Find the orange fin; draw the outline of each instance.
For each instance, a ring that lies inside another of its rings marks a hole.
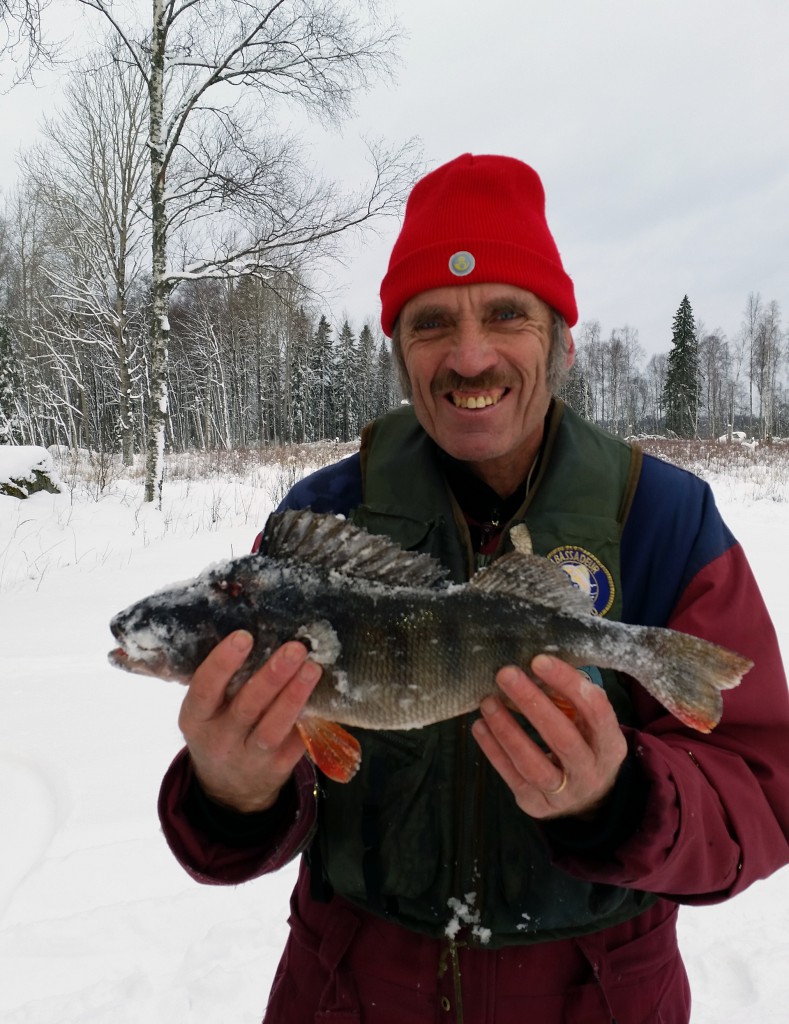
[[[297,721],[296,726],[310,757],[319,769],[329,778],[336,782],[346,783],[355,775],[361,762],[361,749],[358,740],[338,724],[316,717],[309,716]]]
[[[557,708],[561,711],[574,723],[577,718],[577,709],[570,701],[551,690],[546,687],[542,687],[544,691]],[[502,694],[498,694],[499,698],[508,709],[517,713],[522,713],[518,707],[508,698]]]
[[[577,709],[570,701],[553,691],[546,691],[551,700],[557,708],[561,711],[574,723],[577,717]]]

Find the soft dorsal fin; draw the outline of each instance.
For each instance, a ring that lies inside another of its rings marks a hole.
[[[472,577],[469,585],[481,591],[500,594],[548,607],[572,615],[594,615],[592,597],[576,587],[562,570],[543,557],[515,550],[483,568]]]
[[[324,569],[392,586],[435,587],[446,584],[449,572],[430,555],[405,551],[387,538],[369,533],[344,519],[303,509],[284,511],[270,515],[263,532],[261,553],[279,560],[293,559]]]
[[[510,538],[514,546],[515,550],[524,555],[530,555],[534,554],[532,541],[530,533],[525,523],[521,523],[512,527],[510,531]]]

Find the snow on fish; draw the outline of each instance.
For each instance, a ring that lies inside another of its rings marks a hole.
[[[527,668],[536,655],[546,651],[573,665],[615,669],[633,677],[686,726],[708,733],[722,717],[722,690],[737,686],[753,662],[724,648],[673,630],[608,621],[594,614],[590,598],[572,584],[562,570],[532,552],[526,526],[515,526],[510,533],[516,549],[478,572],[467,584],[449,584],[445,568],[429,555],[408,552],[337,517],[304,510],[288,510],[268,518],[260,552],[215,564],[193,579],[161,589],[114,616],[110,626],[119,645],[108,654],[111,663],[130,672],[189,683],[194,671],[220,639],[241,628],[255,637],[250,657],[229,683],[228,698],[287,640],[302,640],[324,671],[297,724],[307,751],[326,776],[348,782],[360,765],[360,744],[343,726],[391,730],[418,728],[475,710],[486,695],[496,691],[495,673],[509,663]]]

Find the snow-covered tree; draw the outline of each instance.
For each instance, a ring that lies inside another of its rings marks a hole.
[[[334,368],[334,358],[332,328],[325,316],[322,315],[312,339],[309,363],[310,410],[310,440],[326,439],[333,436],[335,392]]]
[[[231,278],[251,274],[263,277],[300,270],[306,259],[332,253],[340,234],[384,213],[399,211],[415,174],[413,147],[370,145],[372,179],[354,195],[347,195],[308,166],[295,140],[283,133],[276,120],[282,105],[300,105],[327,125],[337,124],[350,113],[353,96],[387,73],[396,50],[397,34],[393,26],[361,21],[357,7],[334,0],[268,0],[263,4],[238,0],[204,0],[181,3],[171,0],[152,0],[150,23],[144,28],[113,0],[78,0],[83,6],[95,9],[109,22],[148,90],[151,248],[151,322],[149,419],[145,499],[160,502],[165,431],[168,412],[167,365],[170,296],[179,282],[202,276]]]
[[[592,400],[589,385],[581,366],[575,361],[569,371],[560,391],[559,395],[573,410],[586,419],[592,420]]]
[[[115,51],[98,53],[80,64],[66,86],[64,107],[43,119],[43,141],[23,155],[21,163],[29,187],[35,190],[48,215],[48,231],[55,236],[42,261],[42,269],[48,281],[48,322],[38,328],[52,360],[60,361],[69,347],[75,353],[70,375],[85,397],[85,385],[81,379],[84,366],[96,361],[86,348],[100,347],[105,350],[116,379],[107,403],[116,420],[109,431],[83,440],[95,447],[105,447],[105,434],[120,443],[124,464],[131,465],[135,444],[134,403],[136,344],[140,333],[134,297],[139,288],[149,237],[143,209],[146,162],[147,103],[140,79],[119,56],[116,46]]]
[[[664,405],[666,412],[666,428],[681,437],[696,437],[698,426],[698,415],[701,396],[698,343],[693,312],[687,295],[685,295],[674,317],[672,328],[672,347],[668,355],[664,395]]]
[[[394,358],[390,341],[379,331],[380,341],[378,347],[374,381],[374,389],[376,402],[373,417],[378,417],[399,404],[402,399],[402,395],[397,371],[394,362]]]
[[[359,428],[358,416],[359,394],[358,355],[356,338],[347,319],[341,328],[337,343],[335,379],[337,383],[338,400],[335,407],[336,433],[340,440],[347,441],[357,436]]]
[[[17,362],[13,349],[7,318],[4,314],[0,314],[0,444],[18,443],[21,439],[20,430],[20,416],[16,400],[19,390],[19,378],[17,370]]]
[[[374,395],[370,387],[373,376],[376,352],[375,341],[370,325],[365,323],[360,332],[357,344],[357,361],[356,370],[359,382],[357,409],[357,431],[375,416],[375,404]]]

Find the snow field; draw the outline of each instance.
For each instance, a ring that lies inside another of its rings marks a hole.
[[[176,720],[183,692],[177,685],[125,674],[107,664],[110,615],[157,587],[193,575],[210,562],[248,551],[282,484],[275,467],[266,468],[250,484],[239,478],[165,481],[163,510],[142,506],[140,482],[118,479],[98,494],[77,484],[60,495],[37,494],[24,501],[0,497],[0,816],[5,840],[0,845],[0,1023],[12,1024],[252,1024],[259,1021],[287,930],[288,901],[296,867],[239,888],[206,888],[191,881],[171,857],[159,830],[155,804],[162,774],[182,743]],[[789,991],[789,873],[786,869],[725,905],[681,911],[680,938],[694,993],[694,1024],[770,1024],[785,1020]],[[776,623],[785,657],[789,662],[789,559],[786,548],[789,494],[763,496],[717,469],[710,477],[726,520],[744,545]]]

